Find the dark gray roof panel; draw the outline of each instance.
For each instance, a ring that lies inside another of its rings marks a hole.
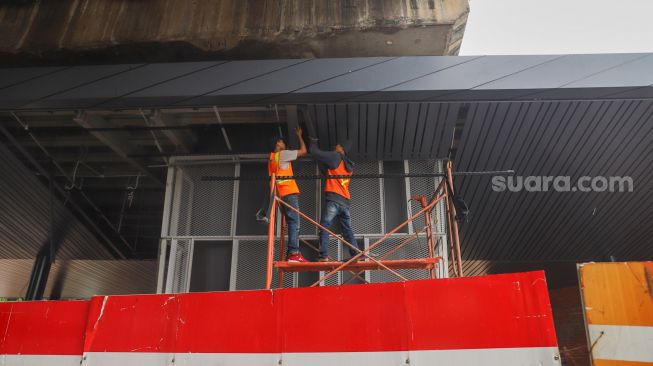
[[[573,88],[597,88],[609,86],[624,87],[632,87],[647,86],[653,84],[653,55],[642,54],[641,57],[628,63],[624,63],[618,66],[593,75],[575,82],[566,85],[566,87]]]
[[[161,95],[158,93],[167,93],[171,95],[176,95],[181,98],[170,104],[179,105],[204,105],[221,104],[214,102],[217,99],[211,94],[223,89],[288,68],[307,61],[308,60],[278,60],[246,61],[228,62],[220,66],[214,70],[210,70],[204,75],[197,76],[197,74],[181,79],[177,85],[165,85],[164,88],[160,88],[140,94],[140,96]],[[174,91],[170,90],[170,86],[174,88]],[[193,82],[188,82],[190,78]]]
[[[109,107],[115,105],[120,105],[119,98],[143,89],[168,81],[217,65],[223,62],[189,62],[177,64],[164,63],[158,64],[151,64],[120,73],[102,80],[57,94],[26,106],[28,108],[86,108],[100,105]]]
[[[392,59],[380,57],[372,57],[368,58],[354,58],[337,60],[331,59],[316,59],[296,64],[291,67],[267,74],[214,92],[207,95],[221,97],[225,99],[241,97],[239,102],[254,102],[276,94],[283,94],[296,92],[316,84],[324,83],[324,80],[338,80],[353,73],[358,74],[361,70],[371,68]]]
[[[64,67],[43,67],[39,68],[14,68],[0,69],[0,89],[1,89],[39,77],[65,69]]]
[[[47,97],[61,93],[96,82],[114,75],[128,71],[142,66],[143,65],[127,64],[123,65],[113,65],[83,66],[73,67],[57,72],[47,74],[43,76],[26,81],[4,89],[0,90],[0,108],[9,109],[23,107],[30,103],[38,101]]]
[[[403,57],[392,59],[388,59],[384,62],[378,63],[370,67],[305,87],[296,91],[298,93],[324,93],[353,92],[366,93],[384,90],[393,86],[409,80],[422,77],[427,74],[433,73],[465,62],[474,58],[470,57],[460,57],[446,56],[444,57]]]
[[[522,89],[525,83],[532,89],[542,89],[559,88],[567,86],[573,87],[572,83],[581,81],[616,67],[630,63],[642,57],[642,54],[607,54],[597,58],[596,55],[566,55],[537,66],[477,87],[476,89],[486,90],[503,89]]]
[[[0,75],[10,75],[4,85],[11,84],[0,91],[0,109],[49,109],[195,106],[273,103],[409,102],[485,100],[570,100],[612,98],[649,98],[653,92],[653,54],[610,54],[604,55],[492,56],[462,57],[424,57],[272,60],[138,65],[85,66],[64,68],[0,69]]]
[[[415,92],[409,91],[394,92],[388,91],[393,87],[405,82],[423,77],[473,60],[477,57],[462,57],[445,56],[441,57],[402,57],[390,60],[359,71],[307,87],[296,91],[283,100],[295,101],[308,100],[328,102],[368,102],[381,101],[385,102],[408,101],[419,101],[424,99],[422,91]]]
[[[181,105],[192,99],[232,85],[245,80],[278,70],[303,61],[304,60],[266,60],[260,61],[216,62],[213,66],[206,67],[192,73],[176,78],[164,81],[148,88],[137,90],[121,98],[113,100],[109,104],[115,107],[147,107]]]
[[[482,85],[511,75],[545,63],[560,57],[561,56],[499,56],[489,57],[488,56],[478,58],[468,62],[410,81],[403,83],[388,89],[390,91],[414,90],[431,91],[442,91],[468,89],[472,89]]]

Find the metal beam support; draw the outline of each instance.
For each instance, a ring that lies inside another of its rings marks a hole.
[[[185,154],[191,153],[197,137],[190,131],[186,129],[172,129],[175,127],[180,127],[184,124],[176,118],[168,114],[162,113],[161,110],[155,110],[151,117],[148,119],[152,122],[152,127],[159,127],[166,128],[161,130],[161,131],[173,144],[176,148],[177,152]]]
[[[216,118],[220,126],[221,132],[225,141],[225,143],[227,147],[230,152],[233,151],[232,146],[228,137],[226,130],[223,125],[221,115],[220,115],[218,107],[214,106],[213,105],[213,110]]]
[[[92,131],[91,134],[114,151],[118,155],[145,174],[154,180],[160,185],[163,185],[160,179],[147,169],[147,164],[136,158],[130,156],[144,152],[129,143],[129,134],[125,132],[117,131],[108,132]],[[105,127],[110,127],[111,123],[103,117],[83,112],[77,115],[73,120],[84,128]]]

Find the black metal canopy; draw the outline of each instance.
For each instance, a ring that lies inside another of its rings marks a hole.
[[[357,141],[356,154],[362,159],[452,158],[458,171],[515,170],[517,175],[558,176],[632,176],[634,192],[493,192],[489,176],[458,177],[457,187],[473,211],[469,222],[462,225],[461,236],[467,273],[481,273],[496,270],[496,263],[551,263],[593,260],[640,260],[653,258],[653,226],[648,222],[653,215],[653,158],[653,54],[585,55],[369,58],[209,62],[0,69],[0,111],[20,113],[31,111],[97,111],[159,108],[176,110],[213,107],[288,105],[303,104],[312,116],[323,144],[330,144],[343,134]],[[249,134],[263,133],[252,128]]]
[[[596,55],[498,56],[460,56],[275,60],[203,62],[0,69],[0,110],[33,109],[137,108],[229,105],[425,101],[638,99],[653,97],[653,54],[601,54]]]

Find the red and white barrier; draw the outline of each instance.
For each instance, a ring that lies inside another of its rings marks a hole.
[[[38,365],[53,365],[58,366],[79,365],[82,358],[84,343],[84,334],[88,319],[89,301],[41,301],[37,302],[10,302],[0,303],[0,355],[0,365],[19,365],[23,366]]]
[[[42,358],[33,359],[33,355],[77,355],[77,359],[62,364],[79,364],[81,354],[83,365],[359,365],[422,365],[445,364],[468,365],[559,365],[558,349],[543,271],[524,273],[455,279],[415,281],[381,284],[273,290],[178,294],[94,297],[90,302],[70,302],[71,308],[87,303],[87,309],[74,311],[75,315],[84,315],[85,327],[71,326],[61,329],[72,342],[64,347],[45,346],[37,330],[45,320],[42,313],[52,303],[66,307],[66,302],[42,302],[5,304],[0,307],[0,327],[10,328],[0,348],[3,354],[25,362],[20,364],[54,364]],[[27,331],[15,331],[22,326],[14,323],[16,311],[36,312]],[[60,332],[54,320],[49,322],[51,337]],[[19,343],[35,343],[28,347],[5,346]],[[68,320],[72,315],[56,314]]]

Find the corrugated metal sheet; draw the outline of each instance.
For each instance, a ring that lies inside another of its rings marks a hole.
[[[0,143],[0,169],[2,176],[0,183],[0,258],[34,258],[44,243],[48,242],[50,233],[50,193],[46,185],[39,181],[35,174],[25,167],[23,163],[17,159],[7,147]],[[59,199],[55,198],[52,206],[53,210],[54,234],[55,240],[61,243],[57,255],[60,259],[108,259],[113,257],[91,232],[63,204]]]
[[[401,159],[446,158],[453,139],[453,132],[461,103],[370,103],[368,104],[326,104],[310,105],[308,109],[315,123],[320,146],[324,149],[331,149],[338,140],[348,139],[354,142],[352,154],[362,159]]]
[[[143,293],[154,293],[156,289],[157,261],[117,260],[57,260],[52,267],[44,295],[48,298],[88,298],[94,295],[113,295]],[[0,297],[25,297],[29,276],[34,260],[26,259],[0,259]]]
[[[653,262],[622,262],[620,263],[587,263],[579,265],[578,269],[591,355],[594,365],[653,364],[653,305]]]
[[[653,234],[653,226],[646,224],[653,214],[653,183],[651,179],[653,162],[650,158],[653,149],[653,100],[622,100],[616,101],[587,101],[484,103],[469,103],[469,110],[455,160],[455,169],[462,171],[476,171],[513,168],[520,176],[631,176],[634,182],[634,191],[621,193],[611,192],[493,192],[490,176],[457,177],[457,187],[473,211],[469,222],[462,225],[461,234],[464,260],[539,261],[574,261],[607,259],[611,256],[625,260],[648,258],[653,254],[650,239]],[[466,270],[469,274],[484,270],[484,261],[478,261]]]

